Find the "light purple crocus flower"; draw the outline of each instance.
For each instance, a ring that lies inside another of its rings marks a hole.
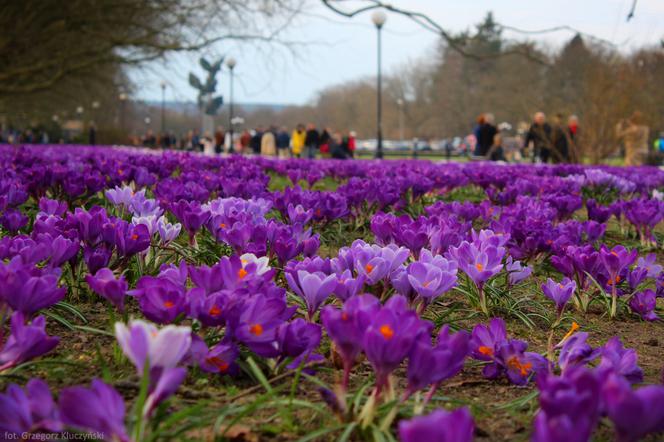
[[[120,322],[115,323],[115,332],[117,340],[123,352],[136,368],[138,375],[142,376],[145,364],[149,363],[150,369],[159,368],[166,369],[176,367],[186,355],[191,344],[191,329],[187,327],[170,325],[159,329],[153,324],[140,320],[132,320],[128,326]]]
[[[161,239],[161,244],[167,244],[171,242],[176,239],[179,235],[181,231],[181,223],[170,224],[165,216],[162,216],[157,219],[156,227]]]
[[[505,264],[505,269],[508,273],[509,284],[512,286],[518,284],[529,277],[532,273],[532,266],[523,266],[520,260],[515,260],[509,255]]]
[[[410,264],[407,269],[408,275],[408,279],[414,291],[424,300],[426,305],[436,298],[449,290],[455,285],[457,280],[456,273],[456,264],[441,257],[436,264],[418,261]]]
[[[550,278],[548,278],[546,283],[541,285],[541,289],[546,297],[555,302],[559,315],[561,314],[569,300],[576,290],[576,283],[572,280],[568,278],[564,278],[559,284]]]
[[[114,205],[117,206],[121,205],[128,208],[132,199],[134,195],[134,191],[131,187],[127,186],[122,187],[116,186],[115,188],[106,190],[105,193],[106,198]]]
[[[297,279],[289,273],[285,273],[285,276],[291,289],[306,302],[308,317],[311,321],[315,313],[323,302],[330,296],[335,289],[337,284],[337,280],[336,275],[326,275],[321,272],[308,272],[300,269],[297,273]]]

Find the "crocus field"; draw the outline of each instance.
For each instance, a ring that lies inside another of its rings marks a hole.
[[[664,275],[661,264],[664,235],[664,171],[650,167],[630,168],[566,165],[437,164],[426,161],[279,160],[256,157],[214,157],[178,152],[78,146],[0,146],[0,307],[0,439],[151,441],[179,440],[424,441],[521,440],[556,442],[663,440],[664,436]]]

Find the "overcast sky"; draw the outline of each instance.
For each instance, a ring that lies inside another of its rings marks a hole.
[[[210,54],[227,54],[237,58],[235,98],[237,102],[260,103],[302,104],[313,100],[317,92],[326,87],[348,80],[376,74],[376,33],[368,12],[350,19],[334,14],[316,0],[307,0],[306,9],[280,38],[308,42],[294,47],[295,56],[284,48],[224,43],[210,49]],[[502,24],[532,30],[568,25],[581,31],[612,42],[621,50],[626,51],[637,46],[657,44],[664,36],[664,0],[639,0],[634,18],[627,23],[626,18],[633,0],[392,0],[390,4],[427,14],[449,31],[462,31],[481,21],[488,11],[493,11],[496,20]],[[401,65],[432,54],[439,37],[402,16],[389,13],[383,36],[383,69],[387,72]],[[195,100],[196,92],[188,85],[187,76],[190,71],[201,74],[196,55],[174,57],[165,64],[156,63],[132,74],[139,99],[158,100],[161,96],[159,81],[167,81],[166,100]],[[540,41],[557,48],[573,34],[562,31],[535,37]],[[228,77],[224,71],[220,78],[220,93],[228,96]],[[505,37],[523,40],[522,36],[507,31]]]

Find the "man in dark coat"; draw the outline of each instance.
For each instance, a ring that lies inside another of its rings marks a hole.
[[[524,148],[527,148],[531,142],[533,143],[534,151],[533,163],[538,156],[543,163],[547,163],[551,155],[552,144],[551,140],[552,130],[551,126],[546,122],[546,118],[544,112],[537,112],[534,117],[534,122],[530,127],[524,142]]]
[[[493,144],[494,137],[497,133],[497,129],[494,125],[494,118],[492,114],[484,114],[484,122],[479,126],[478,131],[477,147],[476,150],[479,156],[486,156]]]
[[[307,158],[311,159],[315,158],[316,152],[318,151],[320,143],[320,135],[316,128],[314,124],[310,123],[308,126],[305,138],[305,142],[306,152]]]

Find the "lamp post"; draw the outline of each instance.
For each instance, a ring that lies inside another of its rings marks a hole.
[[[403,143],[404,137],[404,116],[403,109],[404,103],[403,99],[399,98],[396,103],[397,103],[398,108],[399,112],[399,131],[400,141],[402,141]]]
[[[161,131],[162,137],[164,136],[165,132],[165,95],[166,83],[163,79],[160,83],[161,91],[162,89],[161,111]]]
[[[383,158],[382,121],[382,83],[381,60],[381,31],[383,26],[387,19],[387,17],[384,11],[378,8],[372,15],[372,20],[377,30],[377,148],[375,156],[377,158]]]
[[[233,140],[234,133],[233,122],[234,105],[233,98],[233,88],[234,72],[234,68],[236,65],[236,61],[233,57],[229,57],[226,61],[226,64],[230,71],[230,88],[229,111],[229,153],[232,153],[234,145]]]
[[[126,102],[128,97],[126,93],[122,92],[123,93],[120,93],[118,97],[120,101],[121,105],[120,120],[121,129],[124,136],[125,128],[125,104]]]

